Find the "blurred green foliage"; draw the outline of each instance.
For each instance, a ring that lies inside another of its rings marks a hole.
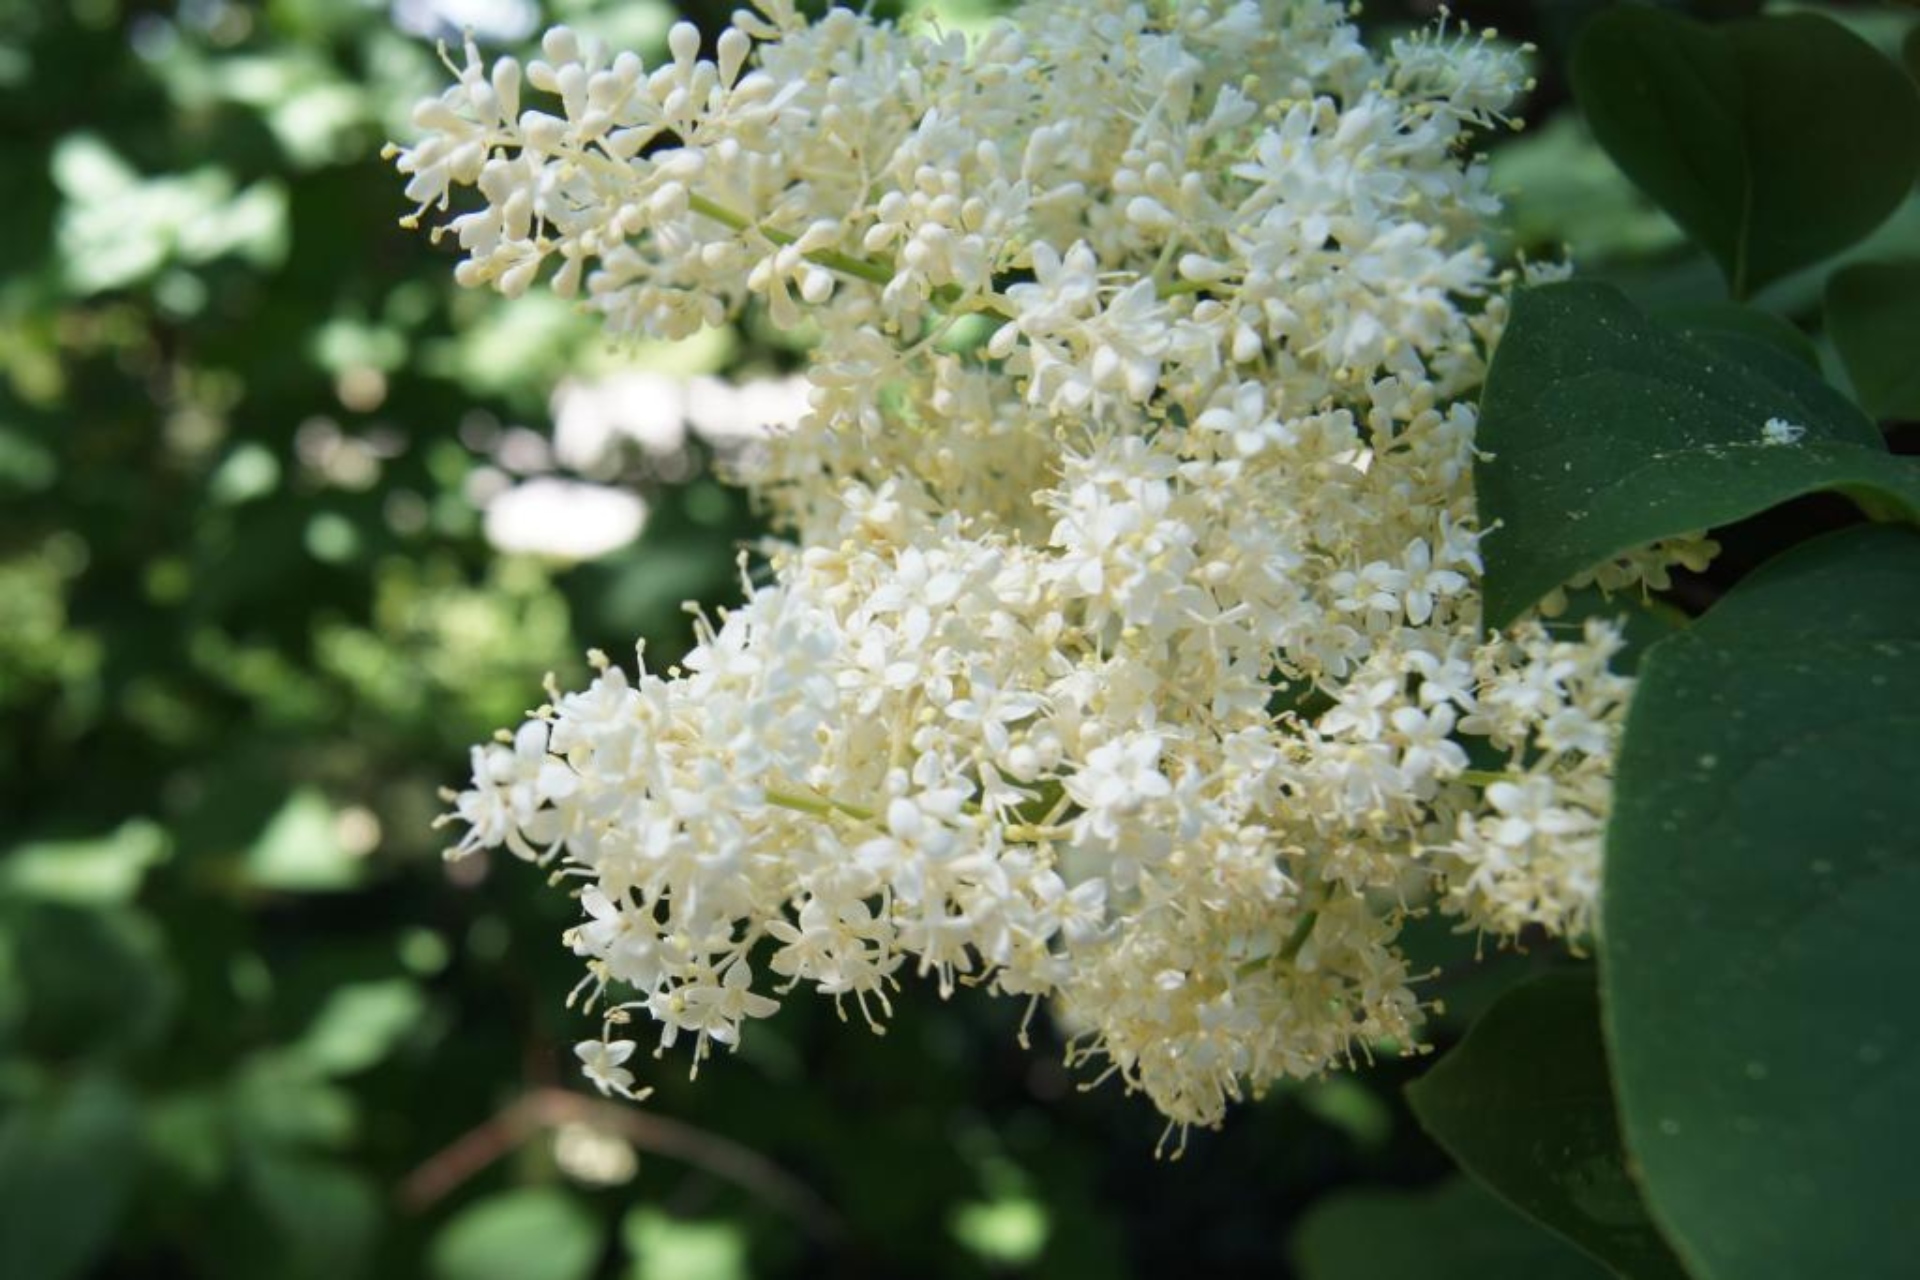
[[[702,447],[596,476],[641,490],[652,514],[637,543],[586,564],[498,554],[484,539],[477,494],[512,477],[509,442],[551,432],[550,392],[562,377],[628,368],[769,374],[794,359],[748,330],[679,349],[609,350],[589,320],[547,297],[508,303],[451,289],[450,255],[396,229],[400,185],[376,153],[441,77],[430,38],[468,23],[508,47],[560,19],[653,52],[676,14],[662,0],[73,0],[0,0],[0,561],[0,1277],[134,1277],[724,1280],[743,1275],[1249,1274],[1370,1275],[1288,1243],[1304,1213],[1344,1186],[1426,1187],[1448,1167],[1406,1115],[1397,1060],[1244,1108],[1222,1135],[1197,1134],[1183,1163],[1155,1162],[1151,1109],[1111,1088],[1080,1093],[1044,1032],[1031,1053],[1015,1043],[1020,1010],[915,991],[884,1039],[843,1025],[824,1004],[798,1003],[692,1085],[672,1058],[649,1072],[660,1091],[642,1112],[590,1107],[564,1122],[520,1105],[577,1083],[569,1045],[594,1029],[561,1008],[576,964],[558,943],[568,904],[524,867],[440,861],[436,789],[459,778],[467,747],[538,702],[544,672],[574,678],[590,645],[621,655],[641,636],[662,666],[690,636],[682,599],[725,600],[737,587],[735,548],[758,532],[744,498],[715,484]],[[1559,105],[1568,6],[1544,1],[1474,14],[1543,44],[1542,128],[1497,153],[1496,182],[1518,190],[1513,249],[1631,265],[1682,252],[1671,225],[1617,176]],[[1540,956],[1505,956],[1434,984],[1443,1040]],[[1487,1237],[1521,1258],[1556,1246],[1489,1205]],[[1473,943],[1436,930],[1413,941],[1424,961],[1469,959]],[[731,3],[680,6],[712,33]],[[994,4],[938,5],[961,27]]]

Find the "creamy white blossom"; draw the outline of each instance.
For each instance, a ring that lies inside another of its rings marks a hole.
[[[450,209],[463,282],[518,294],[543,277],[623,332],[676,338],[754,307],[815,332],[805,418],[772,439],[748,475],[783,533],[743,603],[702,622],[693,652],[664,672],[606,661],[588,689],[554,694],[516,738],[475,752],[473,784],[453,801],[462,852],[495,845],[555,863],[580,894],[586,1002],[706,1053],[807,985],[877,1021],[913,976],[1050,1001],[1085,1059],[1147,1093],[1175,1126],[1217,1123],[1230,1102],[1385,1043],[1417,1047],[1422,1001],[1395,938],[1409,915],[1439,908],[1482,930],[1590,930],[1615,740],[1630,684],[1606,668],[1621,640],[1609,624],[1486,637],[1480,621],[1472,400],[1511,285],[1479,238],[1496,205],[1473,151],[1474,130],[1502,121],[1525,75],[1517,51],[1447,28],[1369,53],[1339,5],[1310,0],[1167,4],[1057,0],[1031,4],[977,38],[897,29],[837,9],[809,25],[785,2],[736,17],[705,59],[695,30],[678,26],[660,67],[556,29],[527,66],[467,51],[457,84],[422,108],[398,163],[421,210]],[[603,1088],[629,1086],[619,1040],[582,1058]]]

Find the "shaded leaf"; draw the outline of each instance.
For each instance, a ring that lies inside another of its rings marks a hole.
[[[1656,309],[1652,314],[1655,320],[1689,338],[1710,338],[1715,335],[1741,336],[1766,343],[1817,371],[1820,366],[1818,352],[1812,341],[1793,324],[1777,315],[1744,304],[1722,302],[1683,304]]]
[[[1508,992],[1476,1023],[1463,1042],[1405,1090],[1422,1126],[1469,1172],[1504,1200],[1626,1276],[1639,1280],[1684,1279],[1684,1273],[1651,1221],[1626,1166],[1601,1034],[1598,996],[1591,972],[1550,972]]]
[[[359,1120],[355,1096],[338,1086],[316,1076],[313,1065],[286,1049],[271,1049],[254,1053],[238,1067],[227,1089],[228,1116],[238,1138],[261,1147],[298,1146],[341,1147],[356,1136]]]
[[[1424,1193],[1377,1191],[1348,1192],[1323,1201],[1311,1210],[1292,1239],[1290,1251],[1302,1280],[1374,1280],[1394,1276],[1418,1277],[1422,1280],[1489,1280],[1524,1277],[1528,1280],[1605,1280],[1606,1270],[1553,1234],[1532,1223],[1468,1179],[1456,1178]]]
[[[85,909],[34,900],[8,902],[0,913],[0,931],[9,945],[11,976],[23,1004],[18,1024],[8,1030],[21,1049],[53,1059],[111,1056],[152,1042],[168,1026],[180,994],[161,933],[151,917],[132,908]]]
[[[1881,419],[1920,419],[1920,282],[1920,262],[1864,263],[1840,269],[1828,280],[1826,294],[1826,326],[1859,399],[1868,412]]]
[[[1501,628],[1565,580],[1659,539],[1731,523],[1810,491],[1839,490],[1876,514],[1912,519],[1920,510],[1920,466],[1888,454],[1875,425],[1804,365],[1765,344],[1727,334],[1688,339],[1657,325],[1608,285],[1572,281],[1524,291],[1515,299],[1512,320],[1497,349],[1482,400],[1475,479],[1482,521],[1493,529],[1484,541],[1486,621]]]
[[[200,1240],[217,1255],[214,1270],[239,1279],[272,1275],[277,1280],[350,1280],[367,1273],[380,1224],[381,1204],[369,1180],[342,1163],[270,1149],[251,1150],[242,1164],[237,1202],[225,1231]]]
[[[1912,784],[1913,743],[1920,739],[1920,535],[1899,528],[1854,528],[1804,544],[1762,567],[1691,628],[1647,653],[1621,751],[1603,898],[1605,1010],[1625,1137],[1655,1217],[1700,1280],[1765,1280],[1828,1274],[1878,1278],[1909,1274],[1916,1211],[1913,1151],[1920,1146],[1920,1035],[1908,997],[1920,984],[1920,956],[1909,939],[1920,901],[1920,793]]]
[[[107,1252],[139,1167],[139,1120],[134,1102],[117,1082],[102,1076],[81,1081],[62,1095],[15,1111],[0,1126],[0,1274],[11,1280],[57,1280],[82,1274]]]
[[[1901,203],[1920,169],[1920,96],[1911,80],[1871,45],[1828,18],[1810,14],[1772,15],[1709,26],[1650,7],[1622,5],[1600,13],[1584,30],[1569,68],[1574,90],[1595,136],[1625,172],[1717,259],[1738,298],[1846,247],[1866,235]]]

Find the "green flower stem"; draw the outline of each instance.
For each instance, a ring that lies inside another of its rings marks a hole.
[[[767,802],[778,807],[820,818],[844,816],[859,822],[877,821],[878,815],[874,810],[831,798],[769,788],[765,793]],[[1004,836],[1013,843],[1039,843],[1064,839],[1071,833],[1070,827],[1064,825],[1014,824],[1003,828]]]
[[[765,794],[767,802],[776,806],[817,817],[828,817],[839,814],[864,822],[875,820],[876,814],[872,810],[825,797],[810,796],[797,793],[769,789]]]
[[[1291,933],[1278,950],[1269,955],[1244,962],[1238,966],[1236,972],[1238,977],[1251,977],[1264,968],[1277,963],[1289,963],[1295,960],[1314,931],[1320,915],[1319,908],[1309,909],[1302,915]]]
[[[874,261],[831,250],[822,250],[806,255],[808,260],[822,267],[884,286],[892,281],[894,272],[888,267]],[[692,211],[735,230],[754,230],[774,243],[785,246],[794,243],[796,237],[788,233],[754,224],[746,217],[705,197],[690,193],[687,204]]]
[[[1293,961],[1311,936],[1319,918],[1318,908],[1306,911],[1275,957],[1285,961]]]

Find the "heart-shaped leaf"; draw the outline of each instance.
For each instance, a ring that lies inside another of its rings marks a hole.
[[[1920,967],[1911,932],[1920,908],[1920,791],[1913,786],[1914,743],[1920,742],[1920,533],[1863,526],[1806,543],[1762,567],[1697,622],[1646,653],[1621,750],[1603,886],[1602,977],[1622,1127],[1651,1210],[1698,1280],[1786,1280],[1812,1276],[1887,1277],[1910,1274],[1920,1194],[1911,1163],[1920,1140],[1920,1025],[1912,1014]]]
[[[1878,515],[1907,519],[1920,517],[1920,465],[1888,454],[1874,424],[1805,365],[1770,345],[1737,335],[1682,336],[1655,323],[1609,286],[1577,281],[1531,289],[1516,297],[1510,324],[1496,351],[1482,398],[1475,477],[1481,520],[1492,530],[1484,540],[1486,622],[1503,627],[1563,581],[1657,540],[1736,521],[1807,492],[1837,489]]]
[[[1737,298],[1848,246],[1872,231],[1904,199],[1920,169],[1920,92],[1901,69],[1841,25],[1815,14],[1772,15],[1709,26],[1650,7],[1623,5],[1599,14],[1582,33],[1570,67],[1573,88],[1595,136],[1617,164],[1719,262]]]

